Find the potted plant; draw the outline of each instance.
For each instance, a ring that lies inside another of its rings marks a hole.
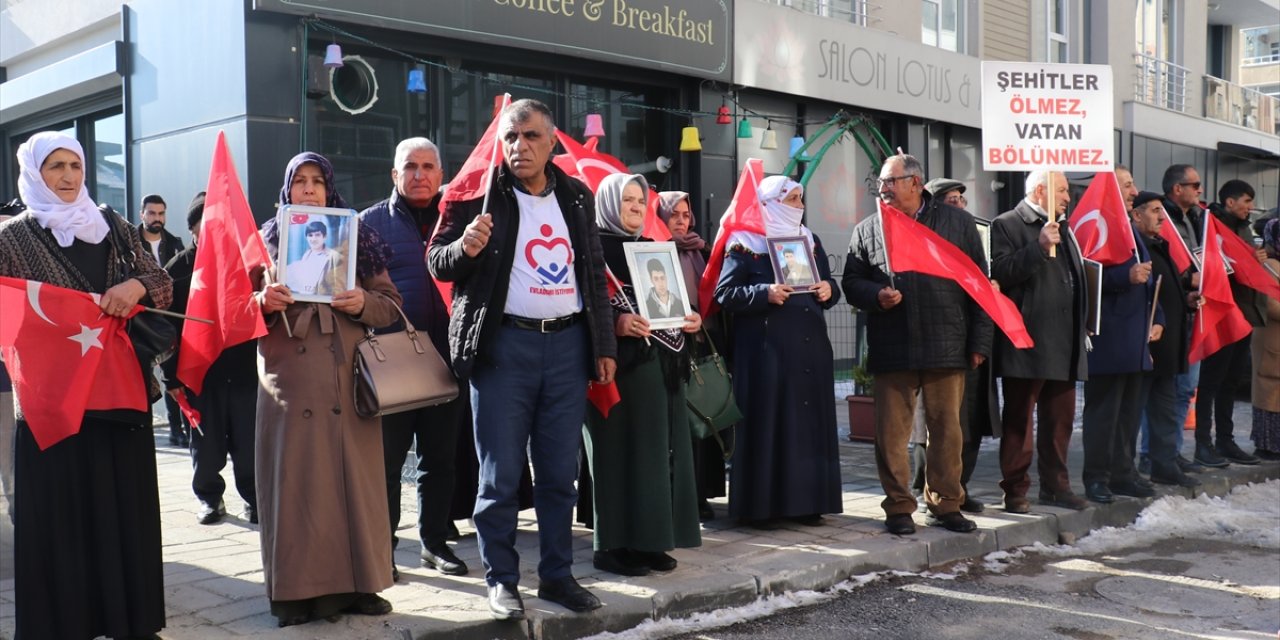
[[[852,369],[852,378],[854,382],[854,394],[846,397],[848,407],[849,425],[849,440],[854,441],[873,442],[875,438],[875,406],[873,397],[874,377],[867,369],[865,353],[860,362],[854,365]]]

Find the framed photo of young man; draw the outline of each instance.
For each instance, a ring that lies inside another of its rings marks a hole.
[[[296,301],[331,303],[333,295],[350,289],[356,281],[357,233],[358,220],[355,210],[297,205],[286,205],[280,208],[277,221],[280,231],[279,259],[277,263],[277,279],[289,288]]]
[[[766,239],[776,283],[791,285],[797,293],[808,293],[817,283],[817,275],[811,242],[807,235],[781,237],[770,237]]]
[[[636,295],[638,311],[649,323],[651,329],[670,329],[682,327],[690,308],[688,294],[685,287],[675,243],[671,242],[633,242],[624,244],[625,255]]]

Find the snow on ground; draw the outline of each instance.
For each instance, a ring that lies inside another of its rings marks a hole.
[[[1223,499],[1201,495],[1194,499],[1167,496],[1150,504],[1132,525],[1123,528],[1107,527],[1093,532],[1073,545],[1035,545],[1009,551],[996,551],[983,557],[983,569],[1000,574],[1029,551],[1055,556],[1092,555],[1133,546],[1150,544],[1156,540],[1183,537],[1214,537],[1260,548],[1280,550],[1280,481],[1272,480],[1265,483],[1237,486]],[[747,606],[697,613],[688,618],[648,620],[624,632],[606,632],[591,636],[585,640],[646,640],[729,626],[737,623],[770,616],[788,609],[816,604],[856,590],[874,581],[889,577],[917,576],[929,579],[952,580],[969,571],[969,563],[957,563],[951,567],[951,573],[886,571],[854,576],[824,592],[805,590],[762,597]]]
[[[1092,532],[1072,545],[1037,546],[1025,548],[1052,556],[1092,555],[1139,545],[1147,545],[1159,539],[1209,537],[1264,549],[1280,550],[1280,480],[1271,480],[1265,483],[1236,486],[1226,497],[1210,497],[1202,494],[1193,499],[1171,496],[1161,498],[1147,507],[1133,524],[1123,528],[1107,527]]]

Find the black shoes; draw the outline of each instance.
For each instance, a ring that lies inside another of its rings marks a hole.
[[[911,514],[897,514],[887,516],[885,520],[885,526],[890,533],[896,535],[910,535],[916,533],[916,527]]]
[[[522,599],[514,585],[497,584],[489,587],[488,592],[489,607],[494,619],[502,621],[523,619],[525,615]]]
[[[376,594],[368,593],[360,594],[355,602],[342,609],[343,612],[374,616],[385,615],[392,611],[392,606],[390,602]]]
[[[1109,504],[1114,502],[1114,495],[1105,482],[1095,482],[1087,484],[1085,493],[1087,498],[1091,501],[1103,504]]]
[[[931,514],[926,517],[926,521],[932,526],[941,526],[950,531],[964,533],[970,532],[974,531],[977,527],[975,522],[965,517],[960,512],[952,512],[941,514]]]
[[[1231,463],[1246,465],[1257,465],[1262,461],[1257,457],[1244,451],[1233,441],[1218,442],[1216,448],[1219,454]]]
[[[980,501],[974,498],[966,492],[966,497],[959,507],[961,511],[969,513],[982,513],[986,506]]]
[[[1141,498],[1146,498],[1153,497],[1155,493],[1154,489],[1132,480],[1108,484],[1108,487],[1112,495],[1117,495]]]
[[[1199,464],[1211,468],[1220,468],[1228,466],[1228,461],[1219,454],[1213,446],[1208,444],[1197,444],[1195,450],[1194,461]]]
[[[629,550],[630,557],[633,561],[637,560],[652,571],[663,572],[673,571],[678,565],[678,561],[666,553],[660,552],[648,552],[636,550]]]
[[[1176,456],[1176,464],[1183,473],[1201,473],[1206,469],[1198,463],[1188,459],[1181,455]]]
[[[201,503],[201,506],[197,513],[198,522],[203,525],[210,525],[215,524],[221,521],[222,517],[226,515],[225,505],[220,499],[216,505],[211,505],[207,503]]]
[[[259,520],[256,507],[252,506],[246,506],[245,510],[242,515],[242,518],[251,524],[259,524]]]
[[[1087,508],[1088,505],[1086,501],[1077,495],[1069,491],[1057,493],[1046,491],[1042,489],[1039,495],[1039,504],[1060,507],[1078,511]],[[1088,499],[1093,500],[1093,496],[1090,495]],[[1110,498],[1110,493],[1105,494]],[[1085,495],[1089,495],[1087,490]],[[1103,488],[1105,491],[1105,484]]]
[[[1202,483],[1197,479],[1193,478],[1174,465],[1171,469],[1167,470],[1163,469],[1153,469],[1150,478],[1153,483],[1179,486],[1187,488],[1192,488],[1200,485]]]
[[[420,554],[422,565],[429,568],[433,568],[447,575],[459,576],[467,574],[469,570],[465,562],[458,558],[446,544],[441,543],[437,545],[424,546]]]
[[[706,499],[700,499],[698,502],[698,506],[699,520],[703,522],[709,521],[715,518],[715,512]]]
[[[537,595],[540,599],[558,604],[574,612],[581,613],[593,610],[602,606],[600,600],[584,588],[571,576],[556,580],[544,581],[539,586]]]
[[[1139,458],[1139,462],[1137,466],[1137,470],[1140,474],[1149,476],[1152,471],[1152,467],[1151,460],[1148,454],[1141,454]]]
[[[824,519],[821,514],[810,514],[808,515],[792,517],[790,520],[802,525],[815,527],[824,525],[825,523]]]
[[[1261,460],[1268,461],[1275,461],[1280,460],[1280,452],[1255,447],[1254,455]]]
[[[593,566],[597,569],[618,575],[629,576],[645,576],[651,571],[647,563],[633,556],[624,549],[596,550],[593,555]]]

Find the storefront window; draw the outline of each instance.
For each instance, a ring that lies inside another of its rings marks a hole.
[[[922,43],[951,51],[963,53],[965,49],[963,34],[965,16],[964,16],[964,0],[922,0]]]
[[[658,104],[662,102],[659,97],[638,87],[611,87],[571,83],[570,88],[569,110],[562,119],[561,126],[568,135],[580,141],[584,140],[585,121],[588,114],[601,113],[605,134],[598,142],[598,149],[616,157],[634,170],[645,174],[654,184],[655,188],[659,188],[664,176],[653,166],[640,166],[655,162],[659,156],[676,156],[674,140],[664,139],[663,113],[643,107],[647,104]]]
[[[124,118],[122,112],[94,119],[92,123],[93,140],[90,167],[93,182],[89,186],[90,195],[99,203],[107,204],[122,215],[128,216],[124,147],[125,143]]]

